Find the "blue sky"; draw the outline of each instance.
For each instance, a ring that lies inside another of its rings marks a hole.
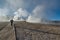
[[[28,18],[30,14],[31,16],[32,14],[32,18],[34,16],[40,18],[45,18],[51,20],[60,20],[60,0],[0,0],[0,16],[8,16],[6,15],[14,16],[15,14],[13,13],[18,12],[16,11],[22,8],[23,9],[22,11],[26,12],[23,10],[26,10],[26,11],[29,15],[28,14]],[[23,17],[25,17],[24,13],[19,16],[24,15]],[[39,7],[38,8],[38,6],[39,6]],[[38,9],[39,9],[39,10],[38,11]],[[37,12],[34,12],[35,11]],[[21,13],[21,12],[20,11],[20,13]],[[27,14],[26,13],[26,15],[27,15]]]

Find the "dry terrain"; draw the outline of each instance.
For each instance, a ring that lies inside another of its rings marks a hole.
[[[12,27],[11,27],[9,22],[0,22],[0,40],[15,40],[15,37],[14,32]]]
[[[46,24],[42,24],[30,23],[23,21],[19,22],[14,22],[14,25],[12,26],[11,27],[9,22],[0,23],[0,40],[60,40],[60,25],[56,25]],[[13,27],[17,29],[15,31],[13,28]],[[14,33],[15,32],[17,33]]]

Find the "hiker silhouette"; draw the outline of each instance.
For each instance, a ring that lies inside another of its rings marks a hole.
[[[14,19],[10,20],[11,24],[12,27],[13,23],[13,20]]]

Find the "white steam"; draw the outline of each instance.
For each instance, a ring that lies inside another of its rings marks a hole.
[[[40,23],[41,22],[41,18],[37,18],[33,16],[30,15],[26,21],[26,22],[35,23]]]
[[[17,20],[21,20],[22,21],[27,19],[25,18],[27,18],[29,14],[25,9],[20,8],[13,14],[15,14],[14,18],[12,19],[16,21]]]
[[[8,13],[8,9],[6,8],[0,8],[0,16],[6,16]]]
[[[36,7],[35,8],[31,13],[33,14],[31,14],[26,10],[22,8],[20,8],[13,14],[15,15],[13,19],[13,20],[17,21],[17,20],[29,22],[36,23],[40,23],[42,19],[45,15],[44,14],[44,6],[39,6],[39,5]]]
[[[33,15],[30,15],[26,21],[28,22],[37,23],[41,23],[42,19],[42,17],[43,19],[45,15],[44,14],[44,6],[39,6],[39,5],[32,11]]]

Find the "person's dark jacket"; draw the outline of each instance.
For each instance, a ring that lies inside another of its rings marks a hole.
[[[12,27],[13,24],[13,20],[10,20],[11,24]]]

